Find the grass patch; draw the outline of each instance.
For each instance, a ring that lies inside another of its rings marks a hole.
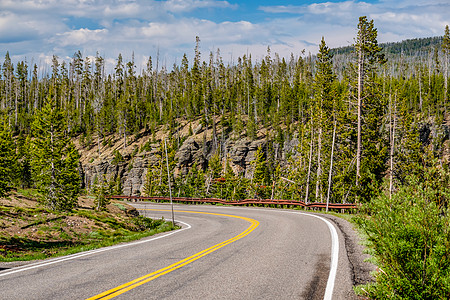
[[[83,203],[78,208],[71,211],[63,212],[52,211],[42,207],[39,203],[26,195],[35,195],[34,190],[25,190],[20,194],[13,194],[6,198],[0,198],[0,262],[25,261],[60,256],[136,240],[159,233],[179,228],[163,219],[152,219],[137,215],[137,211],[132,207],[124,203],[117,203],[109,204],[104,212],[93,210],[94,202],[92,197],[81,197],[79,203]]]
[[[126,208],[123,204],[119,203],[113,203],[113,205],[117,207],[122,211],[126,211]]]
[[[143,221],[144,217],[139,217],[135,222],[140,225],[131,230],[123,228],[109,229],[105,230],[101,229],[79,236],[75,240],[74,236],[66,232],[60,232],[57,237],[59,241],[48,240],[42,239],[38,241],[28,238],[16,236],[10,238],[0,237],[0,261],[6,262],[15,261],[24,261],[42,259],[66,255],[113,245],[120,243],[133,241],[159,233],[168,231],[179,228],[173,226],[171,222],[167,222],[164,220],[153,220],[151,219]],[[40,231],[44,234],[49,232],[50,228],[42,226]],[[149,224],[158,224],[152,228],[145,227]],[[55,235],[48,236],[49,240],[55,238]]]
[[[21,188],[17,189],[17,193],[25,197],[34,198],[38,198],[42,196],[38,191],[37,189],[19,189]]]

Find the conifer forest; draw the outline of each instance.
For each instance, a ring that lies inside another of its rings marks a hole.
[[[185,138],[177,134],[181,122],[200,120],[203,127],[212,128],[212,136],[206,136],[202,146],[209,155],[207,162],[173,178],[174,188],[179,196],[199,196],[231,199],[256,198],[300,199],[306,201],[367,202],[379,192],[384,182],[388,182],[391,193],[404,183],[407,175],[423,176],[423,169],[433,166],[448,166],[449,157],[448,66],[450,47],[448,27],[443,38],[405,41],[401,45],[387,44],[385,50],[377,43],[377,31],[372,21],[361,18],[354,46],[330,50],[322,38],[317,55],[293,55],[282,58],[268,48],[266,57],[259,61],[253,60],[251,54],[239,57],[232,63],[224,63],[219,49],[209,55],[209,61],[201,61],[200,38],[196,40],[192,63],[184,54],[180,65],[162,66],[158,60],[150,57],[144,70],[138,71],[132,56],[128,61],[119,54],[112,73],[105,73],[105,58],[98,55],[93,59],[76,52],[71,61],[63,61],[54,55],[50,71],[42,73],[40,67],[21,60],[14,66],[7,51],[2,64],[0,109],[2,121],[2,190],[9,186],[48,187],[48,181],[65,181],[60,175],[73,173],[71,180],[78,181],[76,155],[69,139],[79,137],[84,145],[102,143],[108,135],[122,135],[125,145],[132,135],[152,135],[162,126],[167,132],[169,152],[178,150]],[[255,155],[253,170],[244,174],[230,167],[224,148],[225,140],[245,137],[254,141],[259,132],[265,132],[266,146]],[[149,168],[146,184],[147,194],[168,195],[162,154],[160,165]],[[57,172],[45,170],[54,177],[50,180],[42,173],[50,158],[62,163]],[[299,141],[295,150],[281,157],[283,145],[294,137]]]
[[[14,64],[7,51],[1,64],[0,98],[0,195],[6,195],[9,189],[21,187],[35,188],[42,192],[44,204],[59,211],[75,208],[79,193],[122,194],[123,178],[96,177],[94,183],[83,182],[80,159],[84,149],[106,147],[111,136],[120,137],[124,148],[137,137],[148,136],[150,142],[137,148],[135,152],[144,152],[156,147],[157,156],[148,165],[141,195],[169,196],[169,177],[172,191],[177,196],[218,198],[232,200],[251,198],[266,199],[289,199],[314,202],[359,203],[367,213],[359,221],[370,237],[383,232],[368,215],[379,215],[378,224],[391,224],[381,217],[384,212],[413,206],[414,200],[405,200],[404,194],[414,194],[426,199],[418,205],[433,207],[414,212],[421,221],[425,211],[436,219],[431,223],[441,226],[421,240],[414,260],[421,261],[416,277],[410,279],[410,293],[420,293],[413,288],[437,278],[450,278],[449,272],[438,258],[444,256],[448,266],[448,233],[443,240],[432,234],[448,231],[448,202],[450,198],[450,118],[449,87],[450,34],[448,26],[442,29],[442,37],[410,40],[398,43],[378,44],[375,23],[365,17],[360,17],[353,46],[331,50],[322,37],[317,55],[300,52],[282,58],[268,47],[265,57],[255,60],[250,53],[226,63],[219,49],[209,54],[209,59],[202,61],[201,37],[193,41],[193,58],[190,62],[186,54],[173,66],[163,65],[158,57],[150,57],[142,70],[137,67],[133,57],[126,58],[119,54],[111,71],[105,71],[105,56],[86,57],[78,50],[68,62],[55,56],[48,70],[24,60]],[[203,137],[199,144],[204,159],[176,172],[177,152],[186,140],[197,131],[194,121],[203,129]],[[246,171],[231,161],[226,145],[230,140],[264,140],[264,146],[258,148]],[[385,257],[381,255],[392,241],[372,239],[381,265],[392,282],[401,268],[389,260],[402,251]],[[373,298],[382,298],[399,292],[386,283],[383,289],[367,289]],[[114,150],[113,165],[124,161],[120,148]],[[448,283],[437,281],[432,284],[443,286],[443,298],[450,295]],[[189,128],[187,135],[179,134],[182,126]],[[434,237],[441,248],[429,246]],[[429,266],[422,262],[431,260],[434,254],[436,258]],[[295,148],[284,149],[295,140]],[[432,275],[432,270],[445,273]]]

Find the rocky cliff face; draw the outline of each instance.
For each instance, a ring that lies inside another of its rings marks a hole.
[[[154,142],[151,135],[142,134],[138,137],[132,136],[127,139],[127,147],[124,147],[123,139],[116,137],[108,137],[100,146],[100,152],[97,145],[93,145],[89,148],[83,147],[77,140],[76,144],[80,150],[81,156],[81,170],[85,188],[89,190],[97,180],[104,177],[109,181],[119,177],[121,181],[123,194],[128,195],[138,195],[142,192],[148,167],[157,164],[159,155],[165,155],[159,151],[159,141]],[[219,145],[213,145],[211,129],[206,132],[197,129],[194,134],[184,139],[177,151],[175,157],[177,164],[175,171],[176,176],[185,175],[194,164],[206,168],[209,160],[214,153],[217,147],[222,147],[221,152],[223,156],[229,158],[231,166],[236,173],[242,173],[247,177],[251,176],[251,163],[254,159],[258,147],[265,147],[267,143],[265,136],[261,134],[253,141],[246,138],[229,138]],[[294,152],[299,141],[295,138],[285,142],[283,146],[276,145],[276,155],[280,159],[287,157],[288,152]],[[120,152],[123,159],[117,160],[115,152]],[[157,136],[163,139],[165,135],[161,132]],[[187,132],[179,131],[180,136]]]

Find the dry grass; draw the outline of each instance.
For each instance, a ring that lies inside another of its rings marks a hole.
[[[166,223],[161,224],[150,230],[144,230],[138,226],[136,221],[137,211],[132,207],[121,201],[114,201],[108,205],[106,211],[96,211],[92,208],[94,205],[92,197],[80,197],[78,208],[70,212],[55,212],[47,209],[31,197],[14,193],[6,198],[0,198],[0,261],[23,260],[37,259],[74,252],[95,248],[147,236],[153,233],[170,230],[170,225]]]

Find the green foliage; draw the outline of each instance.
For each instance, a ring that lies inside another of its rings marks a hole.
[[[109,194],[108,187],[108,183],[105,176],[99,180],[97,179],[99,178],[95,178],[93,189],[93,192],[95,197],[94,202],[94,208],[99,211],[101,210],[105,210],[107,205],[111,202],[110,201],[107,197]]]
[[[79,160],[79,155],[73,144],[69,139],[65,132],[65,120],[62,111],[57,108],[52,96],[50,95],[41,111],[37,114],[32,127],[33,137],[31,149],[32,156],[31,165],[34,178],[39,191],[44,195],[43,201],[45,205],[55,210],[69,210],[75,207],[80,190],[80,178],[78,170]]]
[[[369,284],[359,291],[364,290],[371,299],[448,299],[450,295],[450,213],[448,206],[450,199],[450,174],[448,170],[433,168],[425,174],[425,181],[413,176],[407,178],[407,185],[402,186],[391,198],[383,194],[374,199],[371,203],[364,206],[364,213],[359,216],[357,222],[367,234],[375,255],[379,268],[376,274],[376,284]],[[435,184],[434,180],[444,178],[441,182]]]
[[[110,180],[108,183],[108,188],[107,190],[109,194],[116,195],[122,195],[123,192],[122,187],[122,182],[121,177],[122,176],[118,175],[113,179],[115,180]]]
[[[150,167],[150,166],[147,168],[147,172],[145,178],[143,189],[143,194],[146,196],[153,196],[155,192],[155,187],[157,183],[157,178],[156,169]]]
[[[152,150],[151,148],[151,144],[149,140],[148,142],[147,142],[143,145],[142,146],[140,150],[142,153],[142,151],[146,151],[148,152]]]
[[[164,141],[161,141],[159,147],[157,157],[157,163],[154,165],[149,165],[147,169],[147,173],[146,178],[144,184],[144,194],[148,196],[169,196],[169,186],[167,169],[166,152],[165,145]],[[176,181],[174,175],[174,170],[177,163],[175,159],[176,150],[175,149],[175,143],[166,142],[167,148],[169,171],[169,175],[170,177],[172,190],[176,190]]]
[[[0,122],[0,197],[4,197],[11,187],[13,182],[17,165],[17,161],[15,145],[5,119]]]
[[[180,189],[183,195],[187,197],[204,197],[205,193],[205,183],[206,183],[204,171],[195,163],[191,168],[186,176],[185,175],[184,182],[180,185]]]
[[[133,219],[133,223],[139,231],[143,231],[155,229],[165,223],[165,222],[164,218],[160,219],[153,219],[146,217],[142,216],[138,216],[134,218]]]
[[[114,156],[113,160],[111,162],[112,165],[118,165],[118,164],[123,162],[125,161],[123,157],[119,151],[120,150],[114,150],[113,152]]]
[[[264,152],[262,147],[258,147],[257,151],[255,155],[255,159],[251,163],[253,170],[253,175],[252,179],[253,183],[252,186],[254,193],[254,197],[259,198],[265,199],[270,198],[270,176]]]
[[[30,136],[25,137],[21,132],[16,140],[17,148],[17,157],[18,169],[17,176],[16,180],[18,185],[19,185],[23,188],[30,188],[33,183],[32,172],[30,162],[31,159],[30,150],[31,141]]]
[[[222,167],[221,156],[219,152],[215,152],[211,157],[208,162],[208,169],[210,172],[210,177],[213,179],[215,179],[221,176],[222,171]]]

